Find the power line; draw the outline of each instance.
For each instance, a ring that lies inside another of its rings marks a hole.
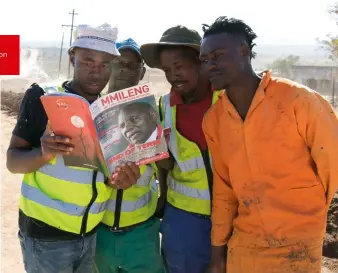
[[[71,25],[62,25],[62,27],[69,27],[71,28],[70,33],[70,47],[72,43],[73,34],[73,30],[75,26],[76,27],[75,25],[74,27],[74,19],[75,15],[78,15],[78,13],[75,13],[75,11],[73,8],[72,12],[69,12],[70,15],[72,15]],[[69,59],[68,66],[68,80],[70,77],[70,61]]]

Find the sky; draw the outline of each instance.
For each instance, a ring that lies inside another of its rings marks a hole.
[[[0,34],[21,34],[21,42],[60,42],[63,30],[65,33],[65,43],[69,43],[70,29],[66,28],[62,29],[61,24],[71,24],[71,17],[69,13],[74,9],[79,14],[75,16],[75,24],[85,24],[98,25],[106,22],[119,28],[119,39],[132,38],[140,44],[158,41],[165,30],[179,24],[195,29],[201,33],[201,23],[211,24],[219,16],[233,17],[244,20],[256,33],[258,37],[255,44],[262,45],[311,45],[316,44],[316,38],[324,38],[327,33],[337,34],[338,27],[333,19],[327,12],[328,8],[334,4],[334,0],[238,0],[231,1],[221,0],[194,1],[190,0],[172,0],[168,1],[154,0],[131,0],[127,1],[101,0],[59,0],[55,1],[47,0],[5,0],[0,3]]]

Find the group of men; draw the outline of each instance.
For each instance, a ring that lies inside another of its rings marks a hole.
[[[330,105],[317,93],[304,86],[286,79],[274,78],[268,70],[258,74],[252,69],[251,60],[256,56],[253,50],[256,33],[242,21],[234,18],[219,17],[209,26],[203,26],[203,38],[195,31],[182,26],[175,26],[165,31],[158,43],[145,44],[140,47],[131,39],[117,43],[117,29],[107,26],[96,28],[79,26],[69,54],[74,70],[73,80],[61,84],[63,92],[75,93],[93,102],[109,82],[109,93],[136,85],[145,75],[145,65],[163,70],[172,89],[159,100],[159,112],[163,126],[171,129],[168,145],[170,158],[150,165],[138,166],[132,163],[119,166],[113,179],[107,182],[103,174],[95,170],[65,166],[63,159],[72,153],[71,140],[66,136],[58,136],[53,134],[40,100],[45,90],[35,83],[26,91],[7,154],[7,167],[11,172],[24,174],[21,191],[19,217],[19,236],[26,272],[31,273],[113,273],[117,272],[174,273],[245,273],[296,272],[319,273],[321,269],[322,246],[328,208],[338,185],[338,126],[337,117]],[[160,182],[160,197],[153,186],[157,178]],[[159,231],[163,237],[160,245]]]

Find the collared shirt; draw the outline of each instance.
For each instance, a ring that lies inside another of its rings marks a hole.
[[[213,90],[211,87],[211,92],[204,100],[197,102],[189,104],[184,104],[180,95],[173,90],[171,90],[170,95],[170,107],[176,106],[176,127],[179,133],[184,137],[190,141],[195,143],[203,150],[207,150],[207,144],[202,129],[202,121],[205,114],[212,105],[212,100]]]
[[[151,135],[147,140],[146,143],[148,142],[155,141],[157,139],[158,133],[158,129],[156,128]]]
[[[214,181],[214,194],[212,214],[212,245],[219,246],[227,244],[233,233],[240,239],[241,244],[274,247],[315,239],[322,239],[325,233],[326,213],[334,194],[338,187],[338,122],[337,117],[329,103],[317,93],[304,86],[288,80],[272,78],[267,71],[263,76],[244,122],[225,93],[204,118],[203,127],[213,161]]]

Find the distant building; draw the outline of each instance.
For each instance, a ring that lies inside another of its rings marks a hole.
[[[333,63],[332,64],[318,65],[297,64],[292,66],[292,79],[297,82],[301,83],[322,94],[322,95],[332,97],[333,93],[335,97],[338,95],[338,68],[337,64]]]

